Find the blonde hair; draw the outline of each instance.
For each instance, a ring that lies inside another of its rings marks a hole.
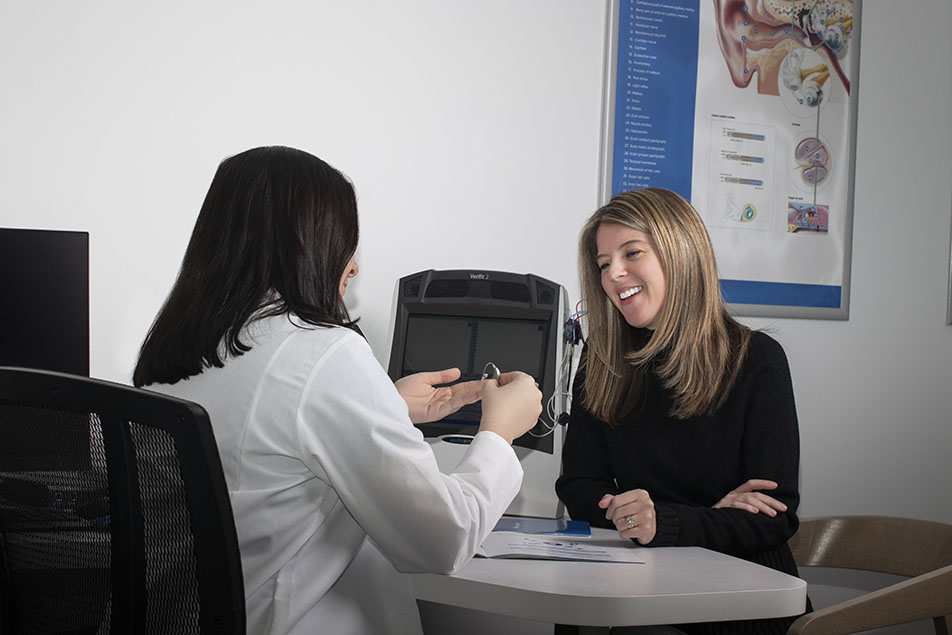
[[[705,225],[691,204],[675,193],[664,189],[648,188],[618,194],[589,218],[579,236],[579,264],[582,295],[587,313],[587,356],[584,362],[585,376],[583,405],[597,417],[613,426],[640,398],[649,363],[656,361],[653,369],[672,398],[671,416],[682,419],[714,413],[725,401],[739,373],[748,347],[752,332],[729,316],[722,300],[713,249]],[[622,225],[645,233],[652,237],[665,277],[666,292],[654,334],[630,326],[603,290],[597,258],[596,234],[600,225],[608,223]]]

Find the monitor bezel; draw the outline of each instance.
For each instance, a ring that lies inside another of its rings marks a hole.
[[[539,385],[542,395],[544,420],[547,404],[555,392],[559,371],[558,346],[561,329],[561,314],[564,310],[561,286],[536,275],[478,270],[458,270],[444,271],[429,270],[401,277],[398,282],[394,311],[392,344],[388,371],[391,379],[400,379],[405,358],[407,329],[410,316],[442,317],[515,320],[545,324],[542,367],[544,375]],[[453,279],[511,282],[527,285],[529,293],[527,302],[479,297],[454,297],[426,298],[426,290],[432,281]],[[427,438],[474,434],[479,424],[441,421],[416,425]],[[515,440],[513,445],[549,453],[553,452],[553,438],[545,424],[539,423],[528,433]],[[541,303],[537,296],[538,282],[556,292],[552,303]],[[418,279],[420,283],[417,295],[407,296],[404,292],[405,284]]]

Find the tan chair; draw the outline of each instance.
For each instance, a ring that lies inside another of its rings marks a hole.
[[[904,576],[909,579],[803,616],[794,622],[788,631],[788,635],[833,635],[853,633],[920,620],[932,618],[937,635],[952,635],[952,525],[930,521],[882,516],[841,516],[802,520],[798,532],[789,542],[799,568],[814,566],[862,570]]]

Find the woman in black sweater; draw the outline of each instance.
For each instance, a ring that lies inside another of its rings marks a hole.
[[[572,517],[613,529],[645,546],[702,546],[796,575],[797,569],[786,541],[797,531],[799,437],[792,382],[782,346],[764,333],[754,332],[730,318],[722,302],[712,246],[701,218],[686,200],[668,190],[646,189],[619,194],[589,219],[580,236],[580,270],[588,323],[586,347],[574,383],[572,412],[563,451],[563,472],[555,487]],[[686,633],[785,633],[793,618],[739,622],[678,625]]]

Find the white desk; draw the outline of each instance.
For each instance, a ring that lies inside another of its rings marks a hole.
[[[663,624],[766,618],[797,615],[804,611],[807,587],[803,580],[745,561],[697,547],[636,548],[644,564],[617,564],[555,561],[476,558],[455,575],[415,574],[410,575],[417,599],[514,617],[559,624],[593,626]],[[591,542],[626,543],[613,531],[593,528]]]

